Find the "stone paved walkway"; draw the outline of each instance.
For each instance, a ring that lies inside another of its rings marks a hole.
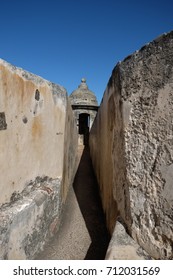
[[[73,187],[69,192],[63,215],[60,228],[57,234],[46,246],[43,251],[35,259],[64,260],[72,260],[93,259],[97,260],[104,259],[110,238],[108,234],[106,228],[99,195],[98,192],[98,188],[95,176],[93,170],[89,152],[89,148],[85,147],[84,150],[79,147],[79,157],[81,157],[76,175],[74,181]]]

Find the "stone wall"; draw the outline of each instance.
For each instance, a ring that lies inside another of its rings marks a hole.
[[[104,208],[106,215],[109,228],[112,231],[118,216],[122,219],[131,235],[153,258],[160,259],[173,259],[173,215],[173,190],[172,186],[173,178],[173,63],[173,32],[161,36],[134,53],[116,66],[109,81],[98,113],[90,135],[90,148],[93,162],[100,188]]]
[[[68,190],[73,180],[76,169],[77,141],[77,132],[71,107],[68,100],[67,94],[64,88],[49,82],[39,77],[13,66],[0,59],[0,170],[1,168],[0,178],[0,259],[32,259],[37,252],[42,248],[48,238],[52,236],[57,230],[61,217],[61,211],[67,195]]]

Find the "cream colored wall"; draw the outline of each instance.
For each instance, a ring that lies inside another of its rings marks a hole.
[[[63,88],[58,86],[56,90],[51,83],[36,76],[30,74],[22,70],[15,68],[2,60],[0,60],[0,112],[4,112],[7,125],[7,129],[0,131],[0,165],[1,169],[0,178],[0,203],[9,202],[11,196],[14,191],[21,192],[26,184],[31,180],[33,180],[38,176],[48,176],[52,178],[62,177],[63,169],[65,128],[67,100],[66,93]],[[38,89],[40,97],[39,101],[35,99],[35,94]]]
[[[67,195],[69,189],[72,185],[77,166],[77,150],[78,136],[72,110],[67,95],[66,90],[62,87],[49,82],[37,76],[15,67],[0,59],[0,171],[0,259],[33,259],[44,246],[47,241],[58,231],[62,218],[62,211]]]
[[[77,167],[77,159],[78,139],[78,133],[74,116],[71,106],[70,102],[71,101],[67,100],[67,110],[65,126],[64,143],[64,156],[63,160],[64,160],[63,166],[62,185],[62,199],[63,203],[65,202],[68,192],[70,186],[72,186]]]
[[[114,196],[114,191],[122,189],[118,187],[118,184],[121,173],[124,178],[124,167],[122,158],[123,150],[123,138],[119,138],[122,133],[122,125],[121,114],[119,108],[119,83],[117,80],[116,88],[112,88],[109,84],[105,92],[98,112],[95,120],[92,127],[90,135],[90,150],[93,164],[94,168],[100,188],[100,194],[102,199],[102,203],[106,218],[108,228],[112,234],[116,221],[116,219],[119,214],[119,210],[117,205],[117,201]],[[113,168],[114,162],[114,151],[116,148],[116,159],[118,163],[116,169]],[[117,177],[117,182],[114,182],[115,174],[119,174],[119,177]],[[114,95],[114,90],[118,91],[117,92],[117,96]],[[114,131],[117,130],[116,137],[114,137]],[[120,202],[124,204],[124,199]]]

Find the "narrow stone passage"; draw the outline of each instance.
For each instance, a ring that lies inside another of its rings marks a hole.
[[[85,259],[92,259],[99,260],[104,259],[110,238],[108,232],[106,228],[104,216],[100,199],[98,187],[91,160],[90,156],[89,147],[85,147],[82,155],[77,173],[73,185],[74,189],[80,209],[84,218],[91,240],[91,244],[85,257]]]
[[[69,192],[62,217],[60,228],[55,237],[46,245],[44,249],[35,259],[54,259],[60,260],[64,259],[71,260],[79,260],[84,259],[89,260],[99,260],[104,259],[110,238],[106,228],[105,221],[100,199],[97,182],[94,174],[88,146],[81,150],[80,146],[78,151],[80,160],[77,172],[74,180],[73,187]]]

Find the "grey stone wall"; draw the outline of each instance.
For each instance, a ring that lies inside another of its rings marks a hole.
[[[134,53],[116,66],[112,73],[90,136],[90,144],[92,159],[100,186],[104,209],[107,217],[107,222],[110,229],[116,221],[117,215],[121,217],[127,226],[128,230],[134,239],[153,257],[157,259],[173,259],[173,219],[172,215],[173,205],[173,190],[172,186],[173,180],[172,172],[173,168],[173,54],[173,32],[161,36]]]

